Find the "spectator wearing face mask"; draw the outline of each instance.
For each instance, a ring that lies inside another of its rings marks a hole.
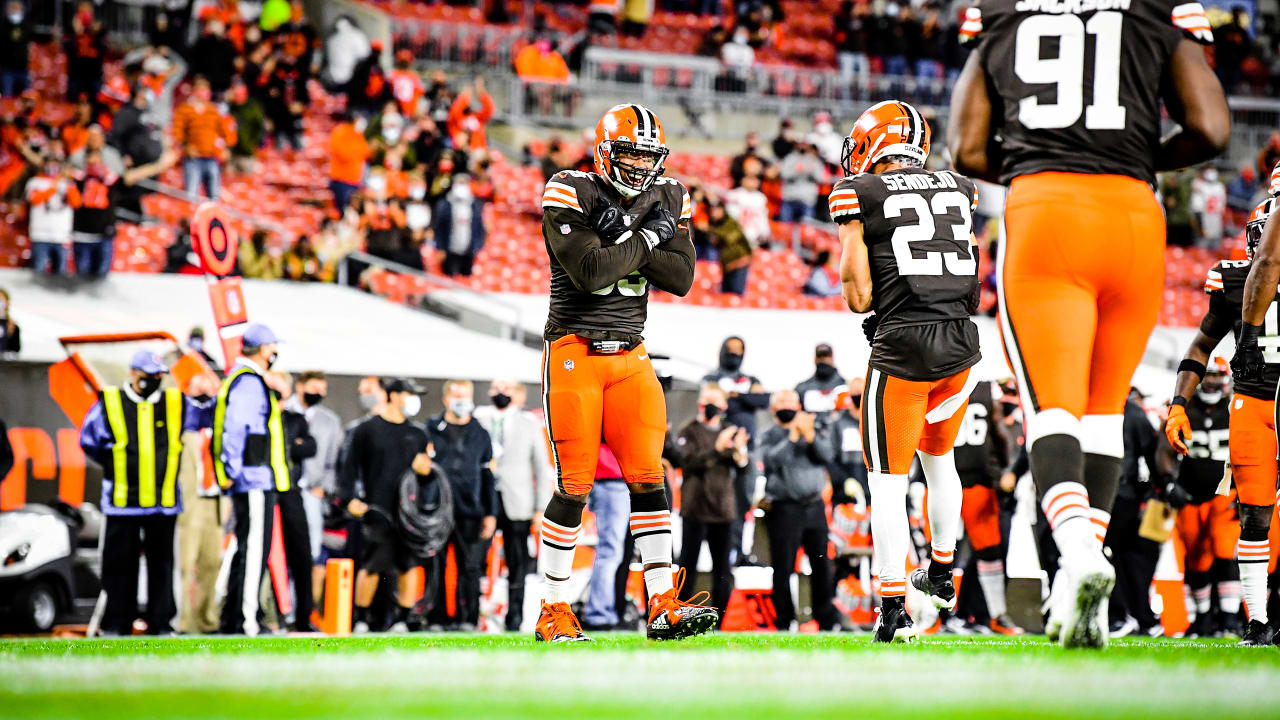
[[[447,120],[448,133],[455,147],[467,151],[472,151],[488,148],[485,129],[494,114],[495,106],[493,99],[486,91],[483,78],[477,76],[470,87],[462,91],[454,101],[449,110]]]
[[[195,326],[190,331],[187,344],[190,350],[200,355],[209,367],[215,371],[219,371],[221,366],[208,351],[205,344],[205,336],[204,329],[199,326]]]
[[[26,18],[23,0],[8,0],[5,5],[5,16],[0,19],[0,37],[6,39],[2,50],[0,50],[0,97],[16,97],[29,87],[29,51],[32,38],[32,23]]]
[[[278,493],[277,499],[286,564],[294,591],[292,630],[299,632],[316,632],[310,619],[314,604],[312,582],[312,559],[309,521],[303,499],[304,491],[299,485],[303,475],[303,463],[315,456],[317,447],[304,414],[291,408],[289,402],[293,396],[293,380],[287,373],[272,371],[267,374],[267,383],[282,405],[281,417],[290,476],[290,488]]]
[[[318,256],[308,236],[301,236],[295,242],[294,246],[284,254],[283,261],[284,277],[289,280],[307,282],[333,282],[333,268]]]
[[[433,624],[474,631],[479,621],[480,581],[483,574],[485,552],[496,529],[497,500],[496,481],[493,472],[493,448],[491,436],[474,417],[474,386],[468,380],[448,380],[443,387],[444,412],[428,421],[428,432],[435,451],[434,464],[442,468],[452,484],[454,503],[454,529],[448,541],[455,551],[458,568],[456,618],[447,617],[444,584],[438,583],[437,602],[428,620]],[[442,577],[447,553],[442,550],[436,558],[435,577]]]
[[[491,382],[489,394],[490,405],[475,409],[475,418],[491,436],[497,486],[497,528],[502,532],[504,557],[508,568],[508,606],[505,622],[506,631],[518,631],[522,627],[525,583],[526,577],[535,567],[529,552],[529,539],[539,535],[543,511],[550,499],[557,480],[548,453],[544,424],[524,408],[526,389],[522,383],[502,379]]]
[[[11,358],[17,355],[21,349],[21,342],[20,327],[13,319],[9,292],[5,288],[0,288],[0,358]]]
[[[1227,191],[1219,176],[1217,169],[1213,167],[1205,167],[1199,175],[1191,181],[1190,202],[1198,243],[1203,246],[1214,248],[1221,244],[1224,233],[1224,224],[1227,201]]]
[[[174,119],[174,136],[184,155],[183,168],[185,187],[188,194],[195,197],[202,186],[206,197],[217,201],[221,188],[221,162],[226,149],[237,144],[237,135],[229,120],[213,102],[211,88],[207,79],[197,75],[194,81],[191,97],[176,111]]]
[[[829,250],[823,248],[815,257],[808,277],[802,288],[802,294],[818,297],[840,297],[842,293],[839,268],[840,258]]]
[[[104,473],[100,503],[105,519],[102,537],[102,585],[106,600],[100,627],[103,635],[132,635],[134,619],[138,616],[137,600],[140,554],[147,557],[148,599],[146,617],[149,635],[172,635],[171,623],[176,613],[173,591],[174,538],[176,519],[183,507],[177,476],[183,452],[184,431],[196,431],[209,426],[211,419],[207,402],[197,405],[174,388],[162,389],[161,385],[168,369],[157,354],[146,349],[137,351],[130,361],[129,384],[104,388],[84,418],[79,442],[87,457],[100,464]]]
[[[819,185],[825,178],[825,167],[812,145],[806,142],[796,143],[795,149],[780,162],[780,175],[782,183],[782,201],[778,219],[783,222],[799,222],[804,219],[813,217],[815,205],[818,197]]]
[[[745,350],[745,344],[741,337],[729,336],[722,344],[717,368],[702,378],[702,384],[715,384],[725,392],[727,403],[724,419],[726,423],[745,429],[750,437],[749,447],[754,448],[756,436],[756,413],[769,407],[769,397],[757,377],[744,373],[742,367]],[[731,537],[732,548],[735,553],[740,553],[742,547],[744,518],[751,505],[751,498],[756,479],[749,466],[738,470],[735,482],[737,505]],[[750,562],[749,558],[740,557],[739,562]]]
[[[824,112],[820,112],[815,117],[814,128],[808,139],[810,144],[815,148],[820,159],[832,169],[839,168],[845,136],[835,130],[831,114]]]
[[[298,484],[302,490],[301,497],[307,521],[310,556],[312,561],[311,582],[313,598],[320,598],[323,589],[325,553],[322,545],[326,498],[332,498],[337,492],[337,463],[344,437],[342,422],[337,413],[324,405],[328,389],[326,375],[321,371],[314,370],[301,373],[297,378],[295,395],[286,402],[287,408],[304,416],[310,434],[316,445],[316,454],[302,461],[302,473]]]
[[[729,215],[739,222],[745,237],[754,249],[769,244],[771,232],[768,199],[761,189],[763,166],[758,158],[749,158],[744,166],[748,172],[742,179],[741,185],[730,190],[724,196],[725,208]]]
[[[433,231],[438,252],[442,256],[441,272],[448,276],[471,276],[475,257],[483,247],[485,240],[485,231],[482,212],[483,202],[475,196],[470,175],[463,173],[454,176],[449,192],[436,203],[433,214]]]
[[[280,253],[267,245],[268,233],[263,230],[255,230],[252,234],[249,243],[242,243],[239,248],[238,255],[238,262],[242,276],[246,278],[274,280],[283,277],[283,263]]]
[[[868,497],[867,475],[861,439],[861,409],[864,386],[864,378],[854,378],[848,382],[848,389],[838,395],[836,402],[836,413],[830,423],[830,430],[835,453],[834,460],[827,466],[833,489],[832,504],[860,501],[865,504]]]
[[[46,149],[46,156],[41,171],[27,182],[25,194],[29,206],[28,217],[28,233],[32,246],[31,267],[38,275],[49,271],[56,275],[68,274],[68,245],[72,238],[74,211],[81,203],[81,196],[68,167],[64,163],[60,141],[52,141]]]
[[[344,112],[331,133],[329,146],[330,164],[330,188],[333,194],[335,206],[339,213],[348,207],[351,196],[361,188],[367,162],[371,155],[371,149],[363,134],[357,130],[349,112]]]
[[[362,421],[351,431],[342,467],[338,477],[337,502],[362,523],[364,548],[356,581],[352,632],[362,633],[385,627],[385,622],[371,616],[370,609],[382,574],[398,574],[396,614],[393,629],[405,630],[416,598],[408,571],[422,564],[422,559],[414,556],[399,535],[397,524],[401,480],[409,469],[430,468],[429,441],[426,430],[409,419],[421,410],[420,388],[407,379],[385,377],[376,383],[382,397],[372,415]],[[363,379],[364,390],[373,391]]]
[[[834,363],[833,349],[829,344],[821,343],[815,347],[815,370],[812,376],[797,385],[795,389],[800,399],[802,407],[805,412],[818,414],[822,416],[835,410],[837,399],[840,393],[849,390],[846,381],[839,373]]]
[[[106,33],[101,22],[95,20],[92,2],[84,1],[79,3],[77,11],[72,19],[71,33],[65,38],[67,91],[67,99],[74,103],[82,94],[93,98],[101,84],[107,51]]]
[[[682,539],[680,565],[687,573],[681,599],[688,600],[697,588],[697,560],[704,542],[708,545],[712,560],[712,607],[726,608],[733,586],[731,562],[731,533],[737,509],[734,485],[737,474],[749,464],[748,434],[745,429],[728,423],[724,417],[728,404],[726,393],[717,385],[706,384],[700,390],[697,416],[681,428],[676,440],[683,477],[681,496]]]
[[[90,151],[86,157],[84,170],[73,177],[82,201],[74,210],[72,232],[76,269],[81,277],[103,277],[110,271],[113,256],[115,229],[115,186],[122,179],[106,167],[100,152]]]
[[[765,491],[761,506],[767,508],[766,520],[773,571],[773,603],[777,611],[776,623],[779,630],[787,631],[796,619],[796,610],[791,596],[790,579],[795,567],[797,550],[803,549],[809,559],[812,570],[810,581],[814,618],[823,630],[834,628],[837,622],[833,604],[832,571],[828,554],[828,525],[822,496],[828,482],[827,467],[836,458],[829,430],[816,425],[814,415],[801,410],[798,394],[791,390],[783,390],[772,395],[771,406],[777,423],[761,437],[759,452],[766,479]]]
[[[729,215],[724,204],[717,200],[712,200],[707,203],[708,213],[708,229],[712,246],[716,248],[721,267],[722,277],[721,292],[739,295],[745,294],[749,270],[752,259],[753,249],[738,221]]]

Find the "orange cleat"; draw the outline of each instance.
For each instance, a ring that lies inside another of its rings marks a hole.
[[[646,633],[647,638],[657,640],[680,639],[705,633],[718,625],[720,617],[718,610],[700,603],[709,598],[709,594],[704,591],[698,593],[688,601],[678,599],[679,592],[683,585],[685,573],[683,568],[677,572],[675,588],[651,598],[649,616]]]
[[[994,633],[1004,635],[1021,635],[1025,634],[1025,630],[1019,626],[1006,614],[1002,614],[999,616],[990,620],[989,626]]]
[[[590,638],[585,635],[578,620],[566,602],[549,603],[543,602],[540,615],[536,625],[535,634],[536,641],[558,643],[569,642],[591,642]]]

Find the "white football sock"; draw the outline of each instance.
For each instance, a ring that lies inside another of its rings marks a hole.
[[[1092,520],[1093,510],[1089,505],[1087,490],[1080,482],[1062,482],[1052,486],[1045,492],[1041,502],[1043,510],[1049,522],[1055,542],[1068,568],[1082,556],[1080,554],[1098,547],[1094,524]]]
[[[1239,611],[1241,604],[1241,583],[1237,580],[1218,582],[1217,584],[1219,599],[1219,608],[1225,615],[1234,615]]]
[[[977,560],[978,579],[987,603],[989,615],[994,619],[1006,613],[1007,609],[1004,562],[1000,560],[991,561]]]
[[[572,567],[581,525],[571,528],[560,525],[544,518],[542,525],[541,538],[542,559],[546,584],[546,602],[553,603],[564,601],[563,593],[572,572]]]
[[[1239,540],[1237,544],[1237,560],[1239,564],[1241,594],[1250,620],[1256,620],[1263,623],[1268,622],[1267,605],[1267,590],[1269,549],[1269,540],[1253,541]]]
[[[647,512],[632,512],[630,516],[630,530],[644,565],[661,564],[657,567],[645,569],[644,576],[649,599],[673,589],[671,516],[669,509]]]
[[[937,562],[949,564],[954,561],[954,555],[961,522],[961,510],[963,499],[963,485],[955,468],[953,452],[937,456],[918,451],[917,455],[925,475],[928,496],[927,500],[931,539],[932,559]]]
[[[908,481],[907,475],[893,475],[885,473],[868,472],[868,483],[871,494],[870,505],[873,547],[877,572],[880,582],[881,597],[905,597],[905,568],[910,540],[906,504]]]
[[[1193,589],[1192,594],[1197,615],[1204,615],[1210,612],[1211,606],[1211,595],[1212,585],[1205,585],[1205,586]],[[1238,597],[1237,599],[1237,610],[1238,608]]]

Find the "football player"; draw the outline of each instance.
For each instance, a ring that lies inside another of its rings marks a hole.
[[[679,181],[662,176],[668,151],[661,123],[652,111],[637,105],[617,105],[606,112],[596,127],[595,172],[563,171],[550,178],[543,193],[543,233],[551,267],[551,300],[546,327],[542,374],[544,410],[559,484],[544,514],[541,536],[547,591],[535,632],[537,640],[555,642],[586,640],[565,598],[585,504],[592,487],[602,438],[617,457],[631,494],[630,530],[641,556],[649,598],[648,637],[657,639],[680,638],[705,632],[719,623],[716,609],[679,601],[672,571],[671,523],[661,459],[667,427],[664,395],[642,340],[650,285],[682,297],[692,286],[696,255],[689,235],[690,195]]]
[[[1206,366],[1205,373],[1191,398],[1170,407],[1170,419],[1166,426],[1167,442],[1161,443],[1158,457],[1164,471],[1175,478],[1165,494],[1170,505],[1178,509],[1175,528],[1185,548],[1184,581],[1193,598],[1196,616],[1187,634],[1193,637],[1212,637],[1223,631],[1239,636],[1240,583],[1235,555],[1240,533],[1236,512],[1234,490],[1228,495],[1217,495],[1228,453],[1231,394],[1226,360],[1214,357]],[[1211,606],[1213,584],[1217,584],[1219,617],[1215,618]],[[1185,456],[1179,464],[1175,459],[1179,452]],[[1197,366],[1188,375],[1194,377]]]
[[[1055,0],[985,0],[967,11],[960,34],[975,44],[952,94],[948,142],[958,172],[1009,185],[997,269],[1000,321],[1004,348],[1020,389],[1033,477],[1067,574],[1066,603],[1055,604],[1049,629],[1060,626],[1063,646],[1106,647],[1106,605],[1116,573],[1103,554],[1102,544],[1121,473],[1123,405],[1157,316],[1163,288],[1164,215],[1153,190],[1156,172],[1193,165],[1217,155],[1229,142],[1229,115],[1223,91],[1200,46],[1213,41],[1209,23],[1200,4],[1181,0],[1103,0],[1072,3]],[[1161,101],[1179,128],[1161,138]]]
[[[1276,393],[1280,384],[1280,324],[1277,320],[1277,283],[1280,279],[1280,223],[1276,222],[1277,197],[1271,195],[1254,209],[1246,226],[1246,250],[1249,262],[1220,263],[1223,292],[1243,307],[1231,319],[1236,328],[1236,351],[1231,363],[1236,396],[1232,412],[1231,467],[1239,497],[1240,537],[1237,549],[1242,592],[1249,619],[1242,645],[1269,645],[1275,632],[1268,623],[1267,598],[1267,566],[1274,563],[1274,551],[1269,536],[1276,495],[1277,447]],[[1249,419],[1250,434],[1237,440],[1234,428],[1238,416]],[[1241,402],[1241,395],[1247,401],[1256,397],[1258,402]]]
[[[930,148],[930,127],[914,106],[891,100],[873,106],[863,113],[844,142],[842,165],[845,175],[834,187],[829,198],[831,216],[838,224],[843,250],[841,273],[844,298],[853,313],[875,312],[863,324],[872,348],[862,410],[861,430],[871,498],[872,535],[883,604],[874,629],[877,642],[913,640],[917,631],[905,608],[905,567],[910,540],[905,504],[912,457],[919,457],[928,488],[931,558],[929,568],[915,570],[910,580],[941,609],[954,609],[956,599],[952,571],[962,500],[962,486],[954,464],[953,449],[970,391],[969,370],[980,358],[977,329],[970,317],[977,307],[979,284],[971,223],[976,201],[974,182],[953,172],[928,172],[923,167]]]
[[[962,516],[965,532],[976,557],[977,575],[990,615],[989,628],[997,634],[1020,635],[1025,632],[1007,615],[1006,582],[999,506],[995,485],[1009,460],[1008,443],[1001,427],[1002,423],[991,382],[980,382],[974,388],[968,399],[962,424],[955,440],[955,464],[963,487]]]

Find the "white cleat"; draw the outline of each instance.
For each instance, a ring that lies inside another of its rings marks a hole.
[[[1061,641],[1064,648],[1074,648],[1078,647],[1104,649],[1108,642],[1108,623],[1106,619],[1109,597],[1115,583],[1115,571],[1100,550],[1092,548],[1082,555],[1082,562],[1072,575],[1069,612],[1061,630]]]
[[[1053,579],[1049,596],[1042,607],[1042,613],[1048,613],[1045,629],[1045,633],[1050,642],[1058,642],[1061,636],[1061,630],[1069,612],[1070,583],[1066,569],[1060,566]]]

